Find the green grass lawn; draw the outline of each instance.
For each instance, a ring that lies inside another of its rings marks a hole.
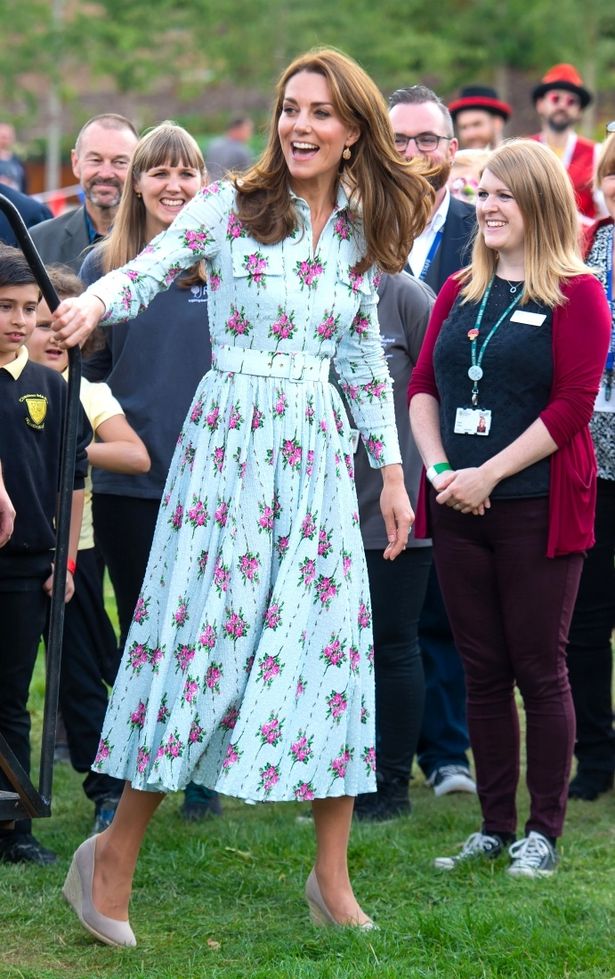
[[[180,797],[169,797],[154,818],[137,871],[131,918],[139,946],[132,950],[113,950],[92,941],[60,898],[60,889],[73,850],[90,831],[93,813],[76,773],[64,765],[56,767],[52,819],[37,822],[36,835],[60,854],[58,864],[50,868],[0,866],[0,976],[18,979],[146,977],[150,979],[317,979],[424,979],[611,979],[615,974],[615,793],[610,793],[594,803],[571,802],[558,875],[547,881],[512,880],[505,872],[506,860],[449,874],[432,871],[431,857],[451,852],[480,823],[477,799],[459,795],[436,799],[420,779],[412,782],[413,816],[380,825],[354,827],[349,856],[355,887],[362,904],[381,926],[377,932],[359,934],[350,930],[321,930],[310,925],[302,891],[313,855],[312,827],[295,819],[306,808],[293,804],[247,806],[235,800],[224,800],[224,816],[198,825],[182,823],[179,813]],[[40,664],[31,696],[35,729],[40,728],[43,683]],[[520,826],[528,808],[524,788],[519,794]]]

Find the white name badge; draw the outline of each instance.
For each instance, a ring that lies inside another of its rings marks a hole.
[[[354,429],[350,429],[352,452],[355,453],[357,452],[359,445],[359,440],[360,434],[358,430]]]
[[[536,327],[542,325],[546,319],[546,314],[540,314],[518,309],[511,315],[511,322],[519,323]]]
[[[456,414],[454,430],[455,434],[480,435],[487,436],[490,432],[492,417],[491,410],[482,408],[460,408],[456,409]]]
[[[602,382],[594,405],[594,410],[598,412],[615,412],[615,386],[611,390],[611,397],[607,401],[606,394],[606,387],[604,382]]]

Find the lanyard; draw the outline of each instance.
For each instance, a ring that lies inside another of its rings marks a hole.
[[[612,319],[609,349],[607,355],[605,370],[606,374],[605,381],[605,400],[610,401],[613,383],[613,377],[615,362],[615,305],[613,297],[613,252],[615,233],[615,225],[611,225],[609,239],[607,243],[606,272],[606,280],[605,291]]]
[[[425,281],[428,272],[439,250],[443,237],[444,229],[442,226],[436,233],[426,258],[421,272],[419,278],[421,281]]]
[[[482,363],[486,349],[490,341],[500,326],[522,298],[523,290],[519,292],[498,319],[486,337],[479,351],[477,341],[485,310],[491,291],[494,279],[492,278],[483,296],[477,316],[474,328],[468,331],[468,337],[471,341],[471,365],[468,371],[468,376],[473,383],[471,400],[474,407],[478,404],[478,383],[483,377]]]

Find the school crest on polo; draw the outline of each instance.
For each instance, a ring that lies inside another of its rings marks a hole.
[[[19,399],[20,403],[24,403],[27,411],[25,419],[27,425],[37,430],[43,430],[47,413],[48,403],[47,397],[41,394],[28,394],[23,396]]]

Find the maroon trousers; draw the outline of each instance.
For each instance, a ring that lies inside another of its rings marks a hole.
[[[562,834],[575,733],[575,718],[565,658],[568,632],[584,558],[580,553],[552,559],[546,558],[548,499],[495,500],[483,518],[463,514],[435,502],[435,493],[429,493],[435,563],[457,648],[462,656],[467,682],[467,716],[485,832],[516,832],[516,796],[519,774],[520,737],[518,716],[514,696],[515,684],[522,695],[526,714],[527,782],[531,803],[525,834],[533,830],[554,838]]]

